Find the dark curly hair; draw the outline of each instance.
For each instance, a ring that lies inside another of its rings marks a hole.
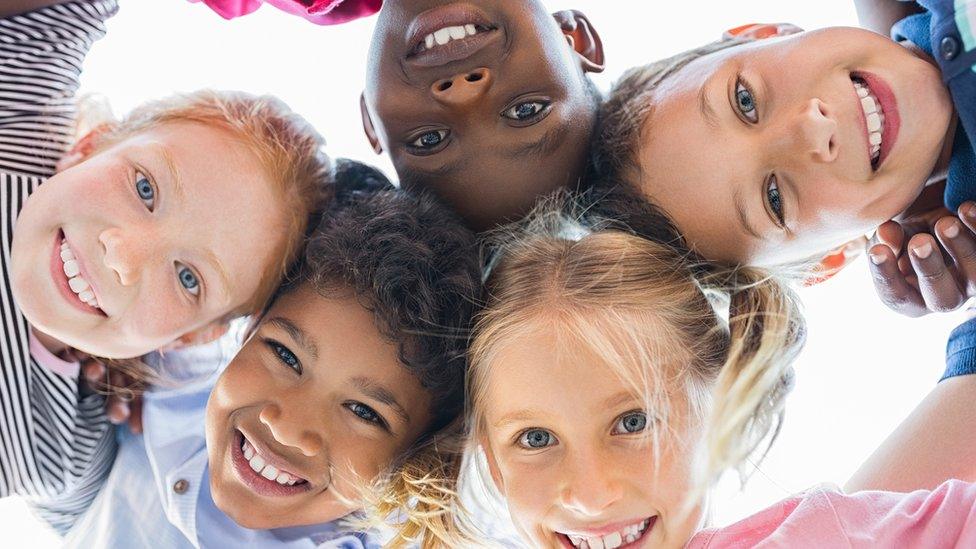
[[[375,324],[383,335],[398,346],[399,359],[431,394],[433,422],[427,432],[437,431],[455,419],[463,408],[466,365],[465,355],[472,318],[481,300],[480,272],[475,237],[454,214],[428,195],[409,193],[394,188],[379,170],[357,162],[342,161],[337,164],[335,200],[309,238],[304,256],[280,291],[279,296],[307,283],[323,296],[354,292],[362,305],[373,313]]]

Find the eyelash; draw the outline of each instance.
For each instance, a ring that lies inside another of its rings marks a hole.
[[[782,193],[779,188],[778,180],[773,173],[764,181],[764,189],[765,201],[769,209],[774,215],[778,221],[778,225],[782,228],[785,224],[785,214],[783,210],[783,204]],[[775,199],[772,197],[774,191],[775,193]]]
[[[153,212],[155,208],[155,203],[158,193],[155,185],[152,180],[141,171],[137,170],[134,175],[134,179],[133,183],[137,197],[150,212]],[[140,188],[140,182],[145,182],[147,186],[142,188],[151,194],[151,196],[147,198],[143,197]]]
[[[737,77],[735,85],[734,95],[734,99],[735,108],[741,117],[744,117],[744,121],[750,124],[754,124],[758,123],[758,102],[751,86],[741,77]],[[744,93],[751,99],[752,107],[748,112],[752,114],[748,114],[743,109],[739,102],[740,97],[744,97]]]
[[[540,428],[529,428],[520,432],[516,435],[514,443],[522,449],[532,451],[538,451],[558,444],[558,439],[548,430]],[[523,440],[528,434],[533,432],[544,432],[548,437],[547,442],[552,442],[552,444],[548,444],[544,446],[534,447],[528,444]]]
[[[342,404],[348,409],[358,418],[362,421],[374,426],[377,426],[389,432],[389,425],[381,415],[369,406],[357,401],[350,401]],[[373,416],[371,420],[363,415],[365,415]],[[359,409],[362,415],[355,410]]]
[[[424,156],[437,153],[445,147],[451,134],[449,130],[443,129],[430,129],[414,134],[415,137],[408,138],[408,148],[412,154],[419,156]],[[423,137],[436,133],[439,139],[437,143],[428,146],[421,143]]]
[[[631,410],[621,415],[615,420],[613,429],[611,430],[611,434],[618,435],[638,435],[645,432],[648,428],[651,421],[647,416],[647,413],[641,410]],[[642,416],[644,420],[644,423],[638,431],[628,431],[625,430],[618,432],[616,427],[628,418],[633,417],[638,415]]]
[[[266,338],[262,340],[275,356],[277,360],[300,375],[302,374],[302,368],[300,360],[284,345],[274,339]]]
[[[523,100],[502,111],[501,116],[510,120],[519,126],[528,126],[537,123],[546,117],[551,111],[551,102],[547,100]],[[517,109],[525,105],[539,105],[539,109],[526,118],[518,118]]]

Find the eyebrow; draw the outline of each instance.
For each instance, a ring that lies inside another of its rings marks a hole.
[[[364,376],[358,376],[351,379],[354,386],[371,398],[388,406],[399,416],[404,423],[410,424],[410,417],[403,406],[397,400],[392,392],[376,381]]]
[[[174,189],[182,200],[186,199],[182,178],[175,162],[169,150],[161,143],[154,141],[151,145],[152,149],[162,158],[172,181]]]
[[[737,188],[733,193],[733,201],[737,216],[740,223],[745,232],[760,240],[765,238],[751,225],[747,216],[745,206],[740,192]]]
[[[504,426],[508,424],[529,420],[544,415],[544,412],[532,409],[525,409],[507,414],[498,420],[494,425],[496,428]]]
[[[267,322],[287,332],[291,338],[311,356],[317,360],[319,356],[318,349],[314,341],[300,328],[286,318],[278,316],[270,318]]]
[[[549,156],[553,152],[560,146],[569,134],[569,128],[565,125],[560,125],[550,128],[540,139],[530,142],[521,144],[508,150],[505,155],[512,159],[524,158],[528,156],[539,157]]]
[[[226,270],[214,252],[208,248],[205,253],[204,256],[205,261],[209,263],[211,267],[218,275],[220,292],[225,302],[230,300],[229,288],[231,288],[230,279]]]
[[[710,86],[711,78],[707,78],[699,90],[698,95],[698,104],[703,119],[707,125],[714,129],[719,128],[719,118],[711,103],[708,93]]]
[[[635,400],[635,395],[633,391],[625,390],[611,396],[604,400],[599,409],[612,409],[629,402]]]

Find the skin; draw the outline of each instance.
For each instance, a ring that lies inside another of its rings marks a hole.
[[[245,528],[264,529],[331,522],[357,509],[355,482],[373,480],[389,463],[417,440],[431,422],[429,394],[398,360],[396,345],[389,342],[374,325],[373,316],[354,297],[324,298],[306,287],[283,296],[273,305],[254,334],[218,380],[207,405],[206,432],[213,498],[220,509]],[[261,444],[290,465],[285,469],[309,481],[307,491],[282,497],[265,496],[252,490],[236,473],[232,459],[234,447],[239,444],[238,432]],[[380,388],[396,402],[406,417],[378,396]]]
[[[249,301],[258,288],[262,276],[284,238],[285,213],[268,206],[280,203],[273,184],[249,150],[229,133],[194,123],[173,122],[142,132],[74,164],[53,176],[29,198],[18,218],[13,242],[11,267],[14,296],[33,329],[54,352],[65,346],[105,358],[132,358],[163,347],[191,332],[221,324],[220,320]],[[63,231],[95,291],[103,315],[77,309],[59,292],[49,266],[59,230]],[[192,273],[191,282],[179,278]],[[140,197],[138,189],[149,192]]]
[[[432,8],[462,3],[436,0],[386,2],[380,12],[371,45],[362,108],[365,131],[375,150],[389,152],[404,188],[428,188],[457,210],[473,229],[484,229],[526,213],[539,195],[564,186],[575,186],[583,168],[588,141],[594,125],[596,108],[586,89],[586,73],[603,71],[603,52],[599,37],[584,15],[574,11],[549,15],[539,1],[473,0],[463,4],[481,11],[496,29],[492,43],[463,59],[430,68],[412,64],[409,57],[415,44],[406,44],[409,26],[416,16]],[[422,137],[438,144],[424,147],[416,145]],[[480,75],[477,81],[465,80],[471,73]],[[445,90],[439,89],[446,81],[453,84]]]
[[[506,500],[512,518],[521,535],[532,547],[563,547],[567,539],[557,534],[582,534],[602,527],[633,524],[657,515],[655,525],[633,547],[683,547],[701,522],[702,508],[697,502],[689,511],[686,497],[697,485],[694,471],[705,455],[701,422],[689,416],[685,399],[672,397],[667,427],[659,432],[659,457],[655,463],[650,421],[644,429],[629,431],[625,422],[639,415],[646,418],[644,400],[633,394],[626,384],[584,346],[560,340],[552,327],[541,327],[506,344],[492,366],[484,406],[484,430],[481,440],[495,484]],[[528,440],[546,433],[548,440],[543,448],[531,448]]]
[[[910,50],[870,31],[848,28],[831,28],[757,41],[698,58],[664,81],[652,97],[653,106],[638,153],[642,174],[635,174],[644,193],[668,212],[692,246],[708,258],[737,263],[768,265],[807,259],[871,231],[910,206],[948,152],[954,108],[936,67]],[[861,108],[850,77],[852,71],[872,73],[886,82],[895,95],[902,124],[892,149],[876,171],[871,165]],[[779,192],[783,222],[779,221],[770,184],[774,176]],[[714,121],[703,113],[699,93],[702,88],[714,112]],[[743,109],[736,92],[744,88],[755,108]],[[759,237],[750,234],[740,217],[744,217]]]

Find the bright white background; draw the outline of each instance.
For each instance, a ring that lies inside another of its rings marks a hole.
[[[883,308],[875,298],[863,257],[833,280],[803,292],[809,324],[809,343],[798,365],[797,388],[790,398],[786,425],[775,448],[741,494],[732,481],[724,482],[713,501],[716,524],[733,521],[793,492],[821,482],[842,483],[935,383],[941,373],[946,335],[961,318],[960,313],[916,320],[901,318]],[[375,162],[392,175],[389,162],[372,154],[360,129],[358,97],[364,77],[364,62],[373,22],[369,19],[325,29],[265,7],[255,14],[229,23],[200,5],[178,0],[123,0],[120,14],[110,22],[108,36],[96,45],[88,59],[83,80],[85,90],[105,94],[122,113],[146,99],[202,87],[235,88],[278,95],[313,122],[329,140],[331,154]],[[717,38],[722,30],[750,21],[791,21],[805,28],[856,24],[852,0],[822,0],[803,2],[760,0],[673,2],[638,0],[550,0],[552,10],[575,8],[585,11],[604,38],[608,70],[596,78],[603,90],[625,69]],[[0,531],[4,531],[4,546],[56,546],[57,541],[32,519],[20,501],[0,500]]]

